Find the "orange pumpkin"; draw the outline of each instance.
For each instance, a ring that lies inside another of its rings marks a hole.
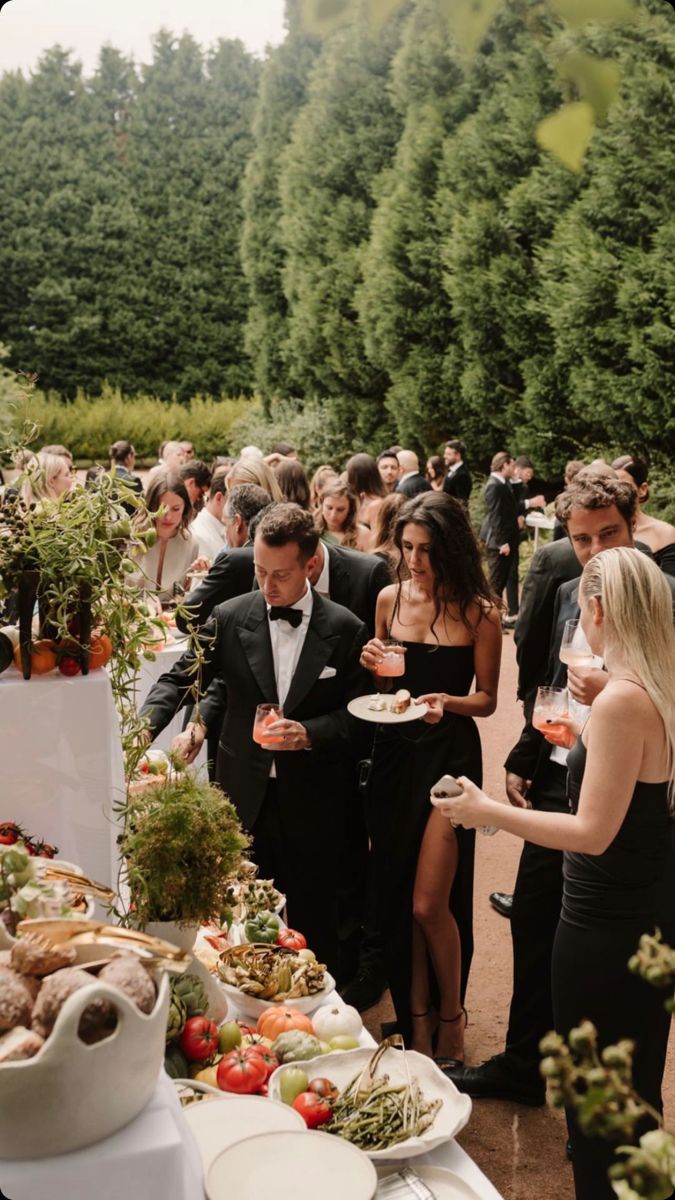
[[[112,653],[112,644],[110,639],[105,633],[92,635],[90,645],[89,661],[90,669],[97,669],[105,666],[111,657]]]
[[[51,641],[44,639],[31,643],[31,674],[40,675],[55,669],[57,664],[57,656],[55,650],[55,644]],[[18,669],[22,671],[21,650],[18,642],[14,651],[14,662]]]
[[[275,1006],[266,1009],[259,1018],[257,1024],[257,1033],[269,1038],[273,1041],[280,1035],[291,1030],[299,1030],[311,1034],[315,1033],[309,1017],[293,1008],[284,1006]]]

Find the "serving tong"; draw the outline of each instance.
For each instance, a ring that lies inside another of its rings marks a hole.
[[[104,903],[112,903],[116,897],[116,892],[106,885],[100,883],[83,874],[74,871],[56,862],[50,862],[42,868],[40,874],[43,879],[66,884],[74,893],[93,897]]]

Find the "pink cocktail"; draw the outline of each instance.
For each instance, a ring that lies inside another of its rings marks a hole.
[[[568,731],[566,726],[556,722],[556,718],[563,717],[569,717],[569,709],[568,692],[566,688],[543,687],[538,689],[532,716],[532,724],[537,730],[557,736],[563,736]]]
[[[376,673],[378,677],[385,677],[390,678],[403,676],[405,672],[405,651],[402,644],[393,639],[385,639],[383,643],[385,650],[383,658],[379,664]]]
[[[267,704],[257,705],[253,728],[253,740],[261,746],[268,746],[279,744],[284,740],[282,734],[269,733],[269,728],[277,721],[283,718],[283,709],[281,705]]]

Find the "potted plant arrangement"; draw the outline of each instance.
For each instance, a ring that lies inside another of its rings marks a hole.
[[[156,786],[130,797],[123,812],[125,830],[118,839],[131,903],[127,912],[119,915],[124,924],[145,930],[189,948],[193,941],[198,927],[226,911],[231,878],[239,868],[250,841],[242,829],[235,810],[221,789],[205,780],[195,771],[181,770],[167,778],[159,775]]]

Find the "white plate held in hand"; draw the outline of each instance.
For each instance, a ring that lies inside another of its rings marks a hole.
[[[347,708],[352,715],[363,720],[379,724],[393,724],[409,722],[424,717],[428,710],[426,704],[418,704],[413,701],[403,713],[394,713],[388,707],[381,710],[377,710],[370,707],[373,702],[383,700],[389,704],[393,698],[393,693],[387,694],[376,694],[356,697],[348,703]]]

